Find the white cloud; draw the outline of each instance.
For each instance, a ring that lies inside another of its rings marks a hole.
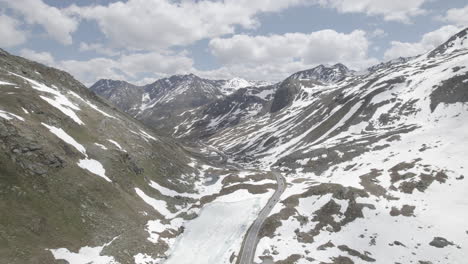
[[[86,85],[90,85],[99,79],[109,79],[124,80],[128,79],[125,75],[118,71],[116,67],[117,66],[117,62],[111,59],[105,58],[92,58],[94,59],[79,61],[81,60],[69,60],[61,61],[57,67],[62,69],[70,73],[77,79],[82,82]]]
[[[388,32],[387,34],[383,29],[378,28],[373,31],[369,33],[369,37],[372,38],[383,38],[388,36]]]
[[[101,54],[109,56],[115,56],[120,55],[120,52],[104,46],[103,44],[99,43],[91,43],[81,42],[80,45],[79,50],[82,51],[93,51],[99,54]]]
[[[77,20],[63,13],[60,9],[47,5],[41,0],[0,0],[12,9],[17,13],[24,17],[25,22],[29,24],[36,24],[41,25],[52,38],[64,44],[72,44],[72,38],[71,34],[77,29],[78,24]]]
[[[463,26],[468,26],[468,5],[464,7],[457,9],[458,8],[449,9],[446,14],[442,19],[443,21],[447,21],[447,22]]]
[[[86,60],[59,60],[55,58],[48,52],[39,52],[28,49],[22,49],[19,54],[25,58],[67,71],[86,85],[91,85],[96,81],[103,78],[108,79],[124,80],[137,83],[145,82],[166,76],[176,74],[183,74],[196,71],[193,67],[193,63],[192,59],[186,56],[185,51],[177,54],[168,52],[162,53],[155,52],[137,53],[122,55],[117,58],[109,58],[99,57]]]
[[[422,7],[423,4],[429,0],[313,0],[324,7],[335,8],[338,12],[345,13],[364,13],[370,16],[377,16],[375,15],[383,16],[384,20],[391,21],[397,21],[407,23],[409,23],[412,16],[420,15],[426,12]]]
[[[0,46],[5,47],[10,47],[15,46],[21,44],[25,42],[27,38],[27,34],[19,28],[20,22],[6,15],[0,14]]]
[[[28,59],[42,63],[49,66],[54,66],[55,64],[55,60],[53,56],[48,52],[37,52],[33,50],[27,49],[23,49],[21,50],[20,51],[20,56],[24,57]]]
[[[210,79],[230,79],[234,77],[240,77],[249,80],[254,80],[271,81],[276,82],[284,79],[290,75],[296,72],[310,68],[316,65],[307,65],[301,62],[290,62],[279,65],[280,64],[272,64],[252,65],[246,66],[241,64],[231,65],[224,66],[218,69],[206,71],[199,71],[195,70],[194,73],[199,76]]]
[[[216,37],[228,34],[235,33],[236,25],[248,29],[257,27],[259,23],[255,16],[260,13],[267,12],[276,12],[289,7],[306,3],[308,0],[260,0],[190,1],[148,0],[128,0],[130,1],[112,3],[106,6],[96,5],[83,7],[73,6],[68,8],[68,12],[76,14],[85,19],[96,21],[101,31],[117,46],[133,49],[157,50],[179,45],[180,46],[188,45],[202,39]]]
[[[323,64],[343,63],[352,68],[359,69],[378,63],[376,59],[368,57],[369,42],[364,31],[356,30],[348,34],[340,33],[333,30],[323,30],[308,34],[298,33],[289,33],[282,35],[259,36],[237,35],[230,38],[217,38],[210,41],[209,46],[213,55],[217,57],[226,66],[220,71],[225,73],[232,72],[245,78],[256,79],[279,80],[296,71],[301,70]]]
[[[178,73],[185,73],[193,71],[193,60],[182,54],[177,54],[150,52],[148,53],[136,53],[128,55],[123,55],[116,59],[104,58],[94,58],[90,60],[65,60],[57,63],[57,67],[61,68],[69,72],[79,80],[88,85],[92,84],[99,79],[105,78],[132,81],[138,81],[143,78],[149,78],[143,76],[148,75],[157,78]]]
[[[183,54],[163,54],[155,52],[151,52],[149,53],[137,53],[123,56],[118,60],[119,68],[120,69],[129,76],[134,77],[136,73],[150,73],[158,75],[176,74],[177,73],[186,72],[192,70],[193,60]]]
[[[424,34],[420,41],[412,43],[408,42],[392,41],[391,46],[384,54],[384,59],[388,60],[400,57],[409,57],[419,55],[429,51],[437,47],[449,39],[453,35],[459,32],[463,28],[451,25],[449,25],[440,28],[434,31]]]

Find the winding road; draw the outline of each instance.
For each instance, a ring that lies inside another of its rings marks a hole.
[[[271,212],[273,208],[278,202],[280,197],[283,193],[286,187],[286,182],[284,178],[279,171],[272,171],[277,181],[277,188],[275,192],[269,200],[265,207],[262,209],[257,218],[251,226],[244,240],[244,242],[240,252],[240,259],[239,264],[252,264],[255,253],[258,240],[258,236],[261,228],[264,222]]]

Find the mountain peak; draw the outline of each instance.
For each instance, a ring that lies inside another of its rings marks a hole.
[[[244,88],[251,86],[254,86],[254,84],[242,78],[238,77],[235,77],[228,80],[226,80],[220,81],[223,83],[220,88],[221,92],[225,95],[227,95],[231,94],[239,89]]]
[[[234,78],[227,80],[225,84],[224,83],[224,87],[240,89],[238,88],[244,88],[252,85],[250,82],[244,79],[238,77],[234,77]]]
[[[352,74],[352,71],[348,69],[345,65],[341,63],[336,64],[331,66],[328,66],[321,64],[311,69],[303,71],[298,72],[289,77],[288,79],[307,80],[315,80],[327,83],[337,82]]]
[[[188,80],[200,78],[198,76],[192,73],[187,73],[189,74],[180,74],[174,75],[168,78],[171,79],[179,79]]]
[[[136,86],[126,81],[122,80],[102,79],[101,79],[94,83],[91,87],[90,85],[89,89],[99,94],[100,93],[108,92],[117,88],[121,89],[131,87],[136,87]]]
[[[448,40],[446,42],[439,46],[428,54],[429,58],[442,54],[464,49],[468,49],[468,28],[465,28],[465,29],[454,35]]]

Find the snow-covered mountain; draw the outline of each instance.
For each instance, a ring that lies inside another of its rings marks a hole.
[[[266,111],[270,103],[277,88],[276,84],[268,86],[241,88],[235,92],[223,98],[193,110],[189,110],[181,114],[181,122],[176,127],[173,136],[179,138],[204,138],[220,132],[224,129],[234,126],[248,119],[252,119]]]
[[[189,264],[238,263],[241,245],[254,245],[254,263],[466,263],[468,243],[468,200],[467,196],[468,118],[468,28],[435,49],[419,56],[382,63],[358,74],[339,64],[330,67],[322,66],[294,74],[278,84],[245,86],[243,81],[232,82],[232,93],[223,92],[221,87],[229,82],[206,80],[193,75],[176,75],[145,86],[133,86],[127,83],[102,80],[91,88],[108,100],[102,99],[64,72],[0,52],[0,193],[0,214],[0,257],[0,263],[53,263],[78,259],[84,263]],[[280,183],[273,176],[278,170],[286,178],[286,187],[259,232],[259,242],[243,241],[246,233]],[[161,128],[165,137],[127,114],[154,128]],[[123,113],[109,105],[108,101],[128,113]]]
[[[224,84],[220,87],[223,94],[227,95],[231,94],[241,88],[245,88],[253,85],[252,83],[244,79],[240,78],[233,78],[229,80],[226,80]]]
[[[219,81],[220,83],[220,89],[223,94],[227,96],[228,95],[232,94],[238,90],[242,88],[253,87],[262,87],[272,85],[272,83],[264,81],[248,81],[244,79],[236,77],[228,80],[223,80]]]
[[[169,135],[175,132],[174,128],[183,121],[180,117],[181,113],[186,115],[195,111],[200,107],[208,105],[218,100],[226,97],[245,87],[260,87],[270,85],[266,82],[250,82],[240,78],[235,78],[228,80],[212,80],[204,79],[192,74],[186,75],[177,75],[161,79],[151,84],[143,86],[132,85],[126,82],[121,81],[101,80],[95,83],[90,89],[111,102],[121,110],[140,120],[147,125]],[[192,119],[197,118],[193,115]]]
[[[465,192],[468,187],[466,160],[468,153],[468,53],[467,28],[433,51],[416,57],[383,64],[364,75],[351,75],[331,81],[327,76],[311,77],[314,81],[304,82],[311,75],[297,74],[293,81],[287,80],[279,85],[269,112],[212,135],[204,142],[228,154],[231,160],[251,167],[278,168],[286,174],[288,188],[263,229],[263,236],[256,251],[256,262],[269,259],[276,263],[291,262],[302,263],[463,263],[467,257],[465,249],[468,245],[466,216],[468,211]]]
[[[351,75],[355,72],[350,70],[344,65],[339,63],[332,66],[328,66],[320,65],[312,69],[307,70],[298,72],[289,77],[289,79],[302,80],[313,80],[327,83],[334,82],[338,82]]]

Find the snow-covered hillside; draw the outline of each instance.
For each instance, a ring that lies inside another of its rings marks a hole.
[[[464,30],[433,51],[407,60],[401,60],[375,67],[364,75],[351,75],[328,83],[300,77],[280,84],[275,97],[283,100],[277,109],[224,130],[206,140],[207,144],[214,146],[228,154],[232,160],[250,167],[276,167],[285,172],[289,187],[268,221],[256,252],[258,261],[268,259],[274,262],[317,263],[463,263],[467,256],[465,250],[468,245],[468,226],[463,219],[467,218],[468,204],[463,190],[468,188],[466,160],[468,153],[468,49],[467,30]]]
[[[320,65],[312,69],[303,71],[296,73],[288,78],[299,80],[313,80],[326,83],[337,82],[353,74],[354,72],[348,69],[345,65],[339,63],[332,66],[328,66]]]

